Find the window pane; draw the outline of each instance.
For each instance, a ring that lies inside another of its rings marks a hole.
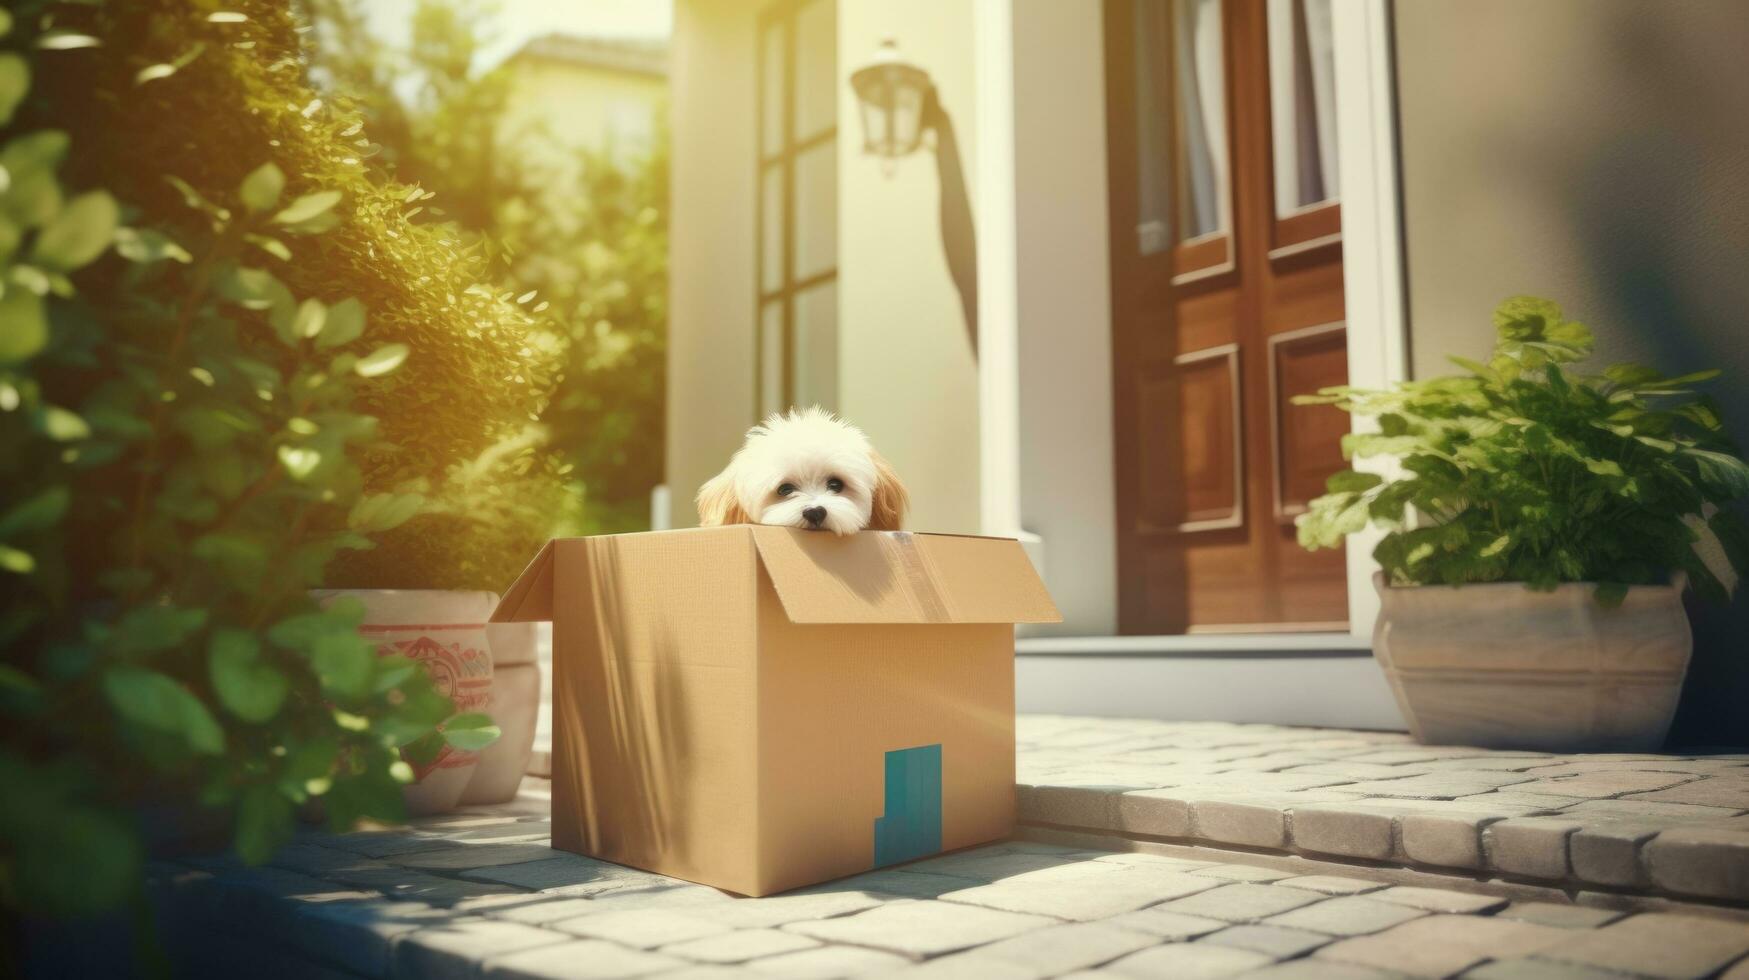
[[[1181,239],[1188,240],[1227,230],[1228,209],[1230,201],[1225,96],[1225,73],[1221,0],[1175,0],[1174,43],[1179,131],[1177,188],[1181,202],[1179,220]]]
[[[1228,231],[1230,200],[1222,0],[1135,0],[1133,31],[1135,66],[1138,194],[1137,249],[1143,256],[1161,251],[1174,243]],[[1172,230],[1176,210],[1176,235]]]
[[[761,179],[761,270],[761,293],[769,293],[784,285],[783,237],[784,233],[783,180],[784,164],[774,164],[764,169]]]
[[[838,93],[836,77],[836,0],[814,0],[801,8],[796,19],[796,76],[793,88],[795,103],[795,140],[803,141],[835,124]]]
[[[762,128],[761,155],[767,157],[775,154],[782,148],[784,117],[785,70],[784,43],[788,26],[783,20],[766,24],[761,42],[761,56],[760,73],[763,90],[761,101]]]
[[[836,263],[837,213],[837,162],[836,139],[829,139],[796,157],[794,275],[797,280],[832,270]]]
[[[1334,71],[1330,0],[1268,0],[1268,34],[1275,206],[1278,217],[1337,199],[1339,178],[1333,75]]]
[[[783,397],[783,308],[786,300],[776,300],[761,307],[759,349],[760,372],[759,379],[759,416],[786,408]]]
[[[836,282],[827,282],[798,294],[796,298],[794,368],[795,404],[799,406],[817,405],[835,410],[838,375]]]

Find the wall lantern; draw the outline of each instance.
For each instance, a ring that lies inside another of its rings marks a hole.
[[[864,151],[889,161],[908,155],[919,146],[925,125],[924,113],[933,88],[927,72],[901,58],[894,40],[886,39],[881,43],[873,60],[850,76],[851,85],[858,98],[864,133]]]

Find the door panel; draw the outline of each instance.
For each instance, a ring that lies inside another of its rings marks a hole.
[[[1340,234],[1327,34],[1328,0],[1106,0],[1107,94],[1112,242],[1114,394],[1121,630],[1132,633],[1346,627],[1346,567],[1342,552],[1299,550],[1290,521],[1341,464],[1339,442],[1348,420],[1334,409],[1291,405],[1291,397],[1346,381]]]

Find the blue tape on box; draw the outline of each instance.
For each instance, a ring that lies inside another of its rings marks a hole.
[[[891,751],[885,753],[885,814],[874,821],[874,867],[881,867],[937,853],[942,849],[942,757],[940,743]]]

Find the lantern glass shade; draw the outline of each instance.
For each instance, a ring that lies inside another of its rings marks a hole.
[[[863,127],[865,152],[887,159],[895,159],[913,152],[920,144],[923,128],[923,114],[931,83],[927,72],[901,59],[892,40],[884,41],[874,61],[851,75],[851,84],[858,98]]]

